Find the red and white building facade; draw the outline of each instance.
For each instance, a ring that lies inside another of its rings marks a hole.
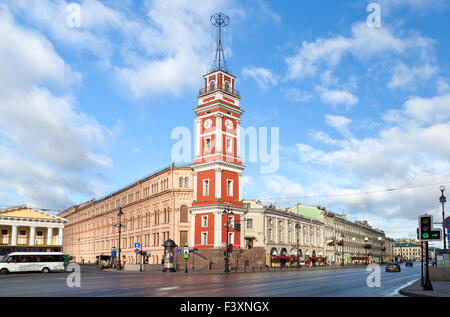
[[[244,232],[235,232],[233,224],[241,224],[243,230],[244,206],[242,202],[242,173],[244,169],[240,155],[240,128],[242,111],[239,105],[240,99],[239,92],[234,89],[236,77],[224,71],[216,70],[204,76],[205,83],[204,88],[200,90],[197,109],[193,109],[197,116],[195,121],[196,133],[196,144],[194,162],[192,166],[194,173],[194,200],[190,209],[192,214],[191,233],[191,239],[194,243],[194,247],[202,250],[224,248],[227,242],[227,216],[229,216],[229,244],[233,244],[234,249],[244,248]],[[232,215],[223,212],[228,208]]]

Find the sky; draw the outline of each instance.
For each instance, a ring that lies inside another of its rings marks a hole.
[[[198,91],[203,85],[203,75],[209,71],[214,56],[214,35],[209,16],[220,11],[229,16],[231,22],[224,37],[229,72],[237,77],[236,88],[241,92],[242,129],[257,132],[256,153],[248,137],[241,151],[244,155],[243,199],[258,199],[284,208],[298,203],[323,206],[332,211],[346,214],[349,220],[365,220],[394,238],[415,237],[418,215],[427,213],[434,214],[436,223],[442,221],[439,184],[450,186],[450,38],[450,5],[447,0],[257,1],[156,0],[150,1],[112,0],[56,1],[0,0],[0,183],[0,206],[27,204],[56,211],[111,192],[168,165],[191,163],[174,159],[173,148],[180,140],[175,131],[189,131],[193,150],[194,122]]]

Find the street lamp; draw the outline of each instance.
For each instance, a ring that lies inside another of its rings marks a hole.
[[[119,228],[119,232],[118,239],[119,239],[118,244],[118,262],[117,269],[120,270],[121,268],[121,228],[127,225],[125,225],[121,223],[121,218],[124,213],[122,211],[122,207],[119,208],[119,212],[117,215],[119,218],[118,224],[114,224],[114,226]]]
[[[445,216],[444,205],[446,201],[446,197],[444,196],[444,192],[446,188],[444,185],[442,185],[440,186],[441,194],[440,201],[442,204],[442,214],[443,224],[442,222],[444,236],[443,239],[444,251],[446,248],[446,235],[445,220]]]
[[[226,208],[222,213],[227,215],[227,221],[226,225],[227,229],[227,239],[226,243],[225,260],[225,271],[223,272],[230,272],[229,267],[229,215],[233,215],[233,213],[230,209],[230,205],[228,204]]]

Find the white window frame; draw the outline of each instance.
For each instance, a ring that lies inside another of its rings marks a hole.
[[[233,195],[233,180],[231,179],[227,179],[227,196],[232,197]]]
[[[208,232],[201,232],[201,245],[207,245],[208,243]]]
[[[233,138],[229,137],[226,137],[226,153],[233,153]]]
[[[209,196],[209,190],[210,180],[208,179],[204,179],[203,182],[203,196]]]
[[[204,216],[202,216],[201,219],[201,224],[202,228],[208,227],[208,216],[206,215]],[[205,224],[206,221],[206,226]]]
[[[211,153],[212,146],[211,145],[211,137],[207,137],[205,138],[204,139],[204,153]],[[208,142],[209,140],[209,144]],[[209,145],[209,149],[208,147]]]

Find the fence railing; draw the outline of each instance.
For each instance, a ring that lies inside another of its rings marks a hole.
[[[210,85],[209,87],[203,88],[199,90],[199,96],[212,92],[218,90],[222,90],[236,96],[240,96],[240,94],[238,90],[234,89],[229,86],[225,85]]]

